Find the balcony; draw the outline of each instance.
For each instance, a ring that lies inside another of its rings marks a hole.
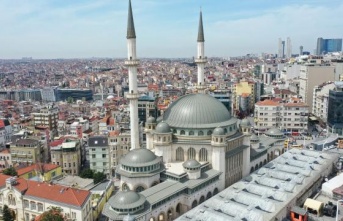
[[[125,66],[138,66],[140,63],[140,61],[136,59],[137,60],[126,60],[125,62]]]

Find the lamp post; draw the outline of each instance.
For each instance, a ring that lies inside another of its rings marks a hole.
[[[336,207],[337,205],[336,216],[336,221],[339,221],[338,214],[339,216],[339,203],[342,203],[343,201],[343,200],[339,200],[338,199],[337,203]]]

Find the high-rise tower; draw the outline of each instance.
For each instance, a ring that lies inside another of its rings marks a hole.
[[[196,63],[198,68],[198,72],[197,89],[199,93],[204,93],[206,88],[205,83],[204,69],[206,62],[207,64],[207,59],[204,54],[204,42],[205,42],[204,38],[204,34],[202,16],[202,11],[200,11],[199,25],[198,29],[197,48],[197,58],[195,59],[195,63]]]
[[[292,54],[292,48],[291,39],[289,36],[287,39],[287,58],[291,58]]]
[[[129,0],[128,16],[127,33],[128,60],[125,61],[125,64],[128,69],[129,81],[129,93],[127,94],[127,98],[130,102],[130,119],[131,141],[131,149],[136,149],[140,148],[139,139],[139,135],[138,112],[138,99],[139,97],[137,89],[137,68],[139,64],[139,61],[136,56],[136,37],[133,17],[131,4],[131,0]]]

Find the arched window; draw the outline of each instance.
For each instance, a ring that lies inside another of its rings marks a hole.
[[[192,204],[192,208],[195,208],[197,205],[197,201],[195,199]]]
[[[177,134],[177,130],[175,129],[173,129],[173,133],[176,134]]]
[[[207,133],[207,135],[212,135],[212,131],[210,129]]]
[[[194,135],[194,131],[189,131],[189,135]]]
[[[225,135],[227,132],[227,128],[224,128]]]
[[[143,191],[146,189],[142,186],[137,186],[136,188],[136,192],[138,192],[138,193]]]
[[[128,190],[130,190],[129,186],[125,183],[122,184],[122,189],[123,191]]]
[[[198,136],[203,136],[204,134],[204,132],[203,131],[199,131],[198,134]]]
[[[184,152],[183,148],[179,147],[176,149],[176,161],[184,161]]]
[[[212,193],[210,192],[208,192],[207,196],[207,200],[208,199],[212,197]]]
[[[180,135],[185,135],[185,131],[183,130],[181,130],[180,133]]]
[[[188,151],[188,159],[195,159],[196,155],[196,152],[194,148],[189,148]]]
[[[200,162],[207,161],[207,150],[205,148],[201,148],[203,149],[200,149],[199,154],[199,160]]]
[[[199,204],[203,203],[205,201],[205,197],[203,196],[202,195],[199,201]]]
[[[215,188],[213,194],[213,196],[217,194],[219,193],[217,192],[219,192],[217,188]]]

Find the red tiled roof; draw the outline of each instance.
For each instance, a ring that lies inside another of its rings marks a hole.
[[[37,164],[33,164],[33,165],[25,167],[26,168],[17,169],[18,176],[20,176],[32,171],[37,170],[42,170],[38,167],[41,167]],[[43,167],[45,172],[47,172],[57,168],[60,167],[60,166],[52,164],[43,164],[42,167]]]
[[[3,120],[0,120],[0,128],[6,127],[5,126],[5,124]]]
[[[62,144],[64,141],[64,139],[60,139],[50,142],[50,147],[54,147],[57,146],[62,145]]]
[[[24,178],[17,178],[17,184],[12,187],[23,193],[23,195],[30,196],[62,203],[70,205],[77,206],[81,207],[91,194],[90,191],[71,188],[66,187],[58,185],[52,185],[45,183],[22,179]],[[11,177],[1,174],[0,175],[0,186],[4,186],[6,182],[6,179]]]
[[[263,100],[265,101],[260,101],[256,103],[256,105],[267,106],[279,106],[280,104],[280,103],[270,100]]]
[[[9,154],[10,153],[10,149],[6,148],[2,150],[1,149],[0,153],[6,154],[7,152]]]

